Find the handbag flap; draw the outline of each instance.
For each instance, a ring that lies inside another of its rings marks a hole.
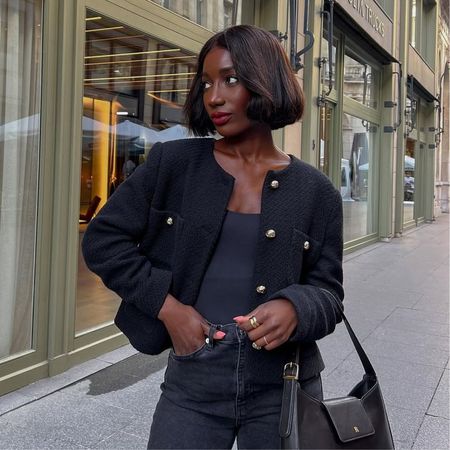
[[[332,423],[339,439],[343,443],[345,443],[372,435],[376,432],[360,400],[355,397],[344,397],[326,400],[325,399],[322,403],[325,408]]]

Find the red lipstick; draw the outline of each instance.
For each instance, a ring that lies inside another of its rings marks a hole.
[[[231,117],[231,113],[219,112],[215,112],[210,115],[212,122],[213,120],[214,125],[219,126],[226,124],[230,119]]]

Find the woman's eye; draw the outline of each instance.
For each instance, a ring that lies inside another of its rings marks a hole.
[[[206,81],[202,81],[202,84],[203,90],[209,89],[207,88],[211,87],[211,83],[210,83]]]
[[[233,84],[239,83],[237,82],[239,81],[238,78],[235,76],[229,76],[225,78],[227,83],[232,85]]]

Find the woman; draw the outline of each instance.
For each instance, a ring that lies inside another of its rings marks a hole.
[[[231,448],[236,437],[239,448],[277,448],[280,444],[278,429],[283,381],[283,368],[300,345],[301,367],[299,376],[303,389],[320,398],[322,394],[320,373],[324,366],[315,341],[332,332],[340,319],[330,295],[342,300],[342,210],[340,194],[323,174],[291,155],[286,155],[274,145],[271,131],[299,120],[303,111],[303,95],[280,44],[270,33],[252,26],[235,26],[213,36],[200,51],[197,70],[185,107],[190,128],[200,137],[216,130],[222,137],[219,141],[210,138],[181,140],[153,146],[147,159],[119,188],[89,226],[83,242],[83,249],[87,265],[101,276],[106,285],[122,296],[124,306],[133,304],[153,322],[146,330],[150,353],[158,353],[168,346],[172,346],[160,398],[153,419],[148,448]]]

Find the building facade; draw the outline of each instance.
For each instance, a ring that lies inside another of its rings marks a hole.
[[[438,77],[438,82],[437,95],[439,100],[438,107],[437,130],[436,178],[435,182],[436,188],[436,205],[438,212],[449,213],[449,184],[450,166],[449,151],[450,145],[448,132],[450,124],[449,118],[450,104],[449,78],[450,70],[450,44],[449,25],[450,7],[449,0],[442,0],[439,12],[439,21],[437,51],[437,64],[436,68]]]
[[[303,121],[273,133],[277,145],[324,171],[342,193],[346,253],[377,241],[401,238],[403,231],[448,211],[449,143],[448,139],[449,81],[448,1],[418,0],[317,0],[292,2],[277,0],[0,0],[0,367],[0,395],[38,379],[62,372],[71,366],[123,345],[127,341],[112,323],[120,299],[86,268],[79,246],[87,224],[112,193],[145,158],[154,143],[188,136],[181,110],[195,69],[195,58],[203,43],[215,32],[235,23],[254,24],[276,33],[290,55],[292,43],[299,50],[312,43],[300,59],[299,81],[304,89],[308,103]],[[297,2],[297,27],[291,28],[288,7]],[[303,26],[306,7],[310,33],[305,34]]]

